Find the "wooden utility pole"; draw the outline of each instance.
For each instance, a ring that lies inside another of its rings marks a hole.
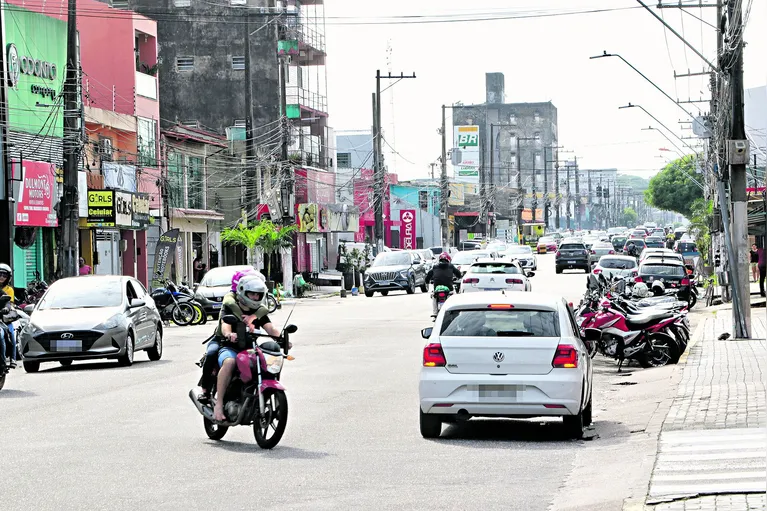
[[[62,241],[58,272],[63,277],[77,276],[78,260],[78,223],[79,219],[78,194],[78,166],[81,142],[79,124],[80,113],[78,92],[79,88],[79,65],[77,39],[76,10],[76,0],[68,0],[67,50],[66,73],[63,89],[64,109],[63,115],[64,121],[63,160],[64,158],[63,196],[61,201]]]
[[[0,178],[2,178],[0,198],[0,261],[14,267],[13,254],[13,228],[14,224],[13,203],[12,166],[8,157],[7,133],[8,119],[6,75],[7,67],[5,51],[0,51],[0,166]],[[1,47],[6,49],[4,33],[4,15],[5,3],[0,3],[0,28],[2,35]]]
[[[446,249],[450,245],[448,237],[449,231],[448,217],[449,195],[449,185],[447,172],[446,125],[446,106],[442,104],[442,120],[441,133],[442,137],[441,146],[441,163],[440,186],[441,193],[440,200],[440,217],[442,246]],[[433,163],[432,165],[432,175],[433,173]]]

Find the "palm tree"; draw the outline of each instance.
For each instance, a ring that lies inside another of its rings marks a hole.
[[[263,252],[265,258],[267,278],[271,277],[271,255],[280,250],[293,247],[292,233],[297,229],[295,225],[287,226],[281,228],[269,220],[263,220],[252,227],[247,227],[242,224],[233,229],[227,228],[221,234],[222,241],[243,246],[251,251],[257,248]]]

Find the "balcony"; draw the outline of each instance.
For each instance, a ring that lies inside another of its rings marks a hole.
[[[157,100],[157,81],[156,77],[137,71],[135,73],[136,94],[153,100]]]
[[[314,118],[319,117],[327,117],[327,99],[324,95],[304,89],[298,86],[288,86],[286,89],[286,101],[287,109],[286,114],[289,119],[305,119],[308,117]]]
[[[293,56],[293,63],[302,66],[325,65],[326,49],[325,36],[320,29],[320,24],[306,24],[300,18],[288,20],[285,35],[287,39],[297,41],[299,53],[298,55]]]

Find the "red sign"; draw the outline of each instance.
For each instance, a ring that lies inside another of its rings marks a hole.
[[[34,161],[22,161],[22,177],[17,204],[15,225],[20,226],[54,227],[58,225],[56,214],[53,210],[53,200],[56,168],[54,164]]]
[[[400,248],[407,250],[411,250],[416,248],[416,223],[415,210],[410,209],[408,210],[400,210]]]

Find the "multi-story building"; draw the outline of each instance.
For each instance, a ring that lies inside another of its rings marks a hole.
[[[500,73],[486,73],[486,102],[478,105],[452,105],[454,127],[467,126],[478,126],[479,146],[478,173],[482,203],[478,212],[486,221],[491,207],[496,217],[517,220],[519,201],[523,201],[522,222],[543,222],[545,217],[553,223],[554,214],[549,216],[543,207],[548,196],[549,214],[554,207],[555,201],[554,177],[558,155],[557,109],[551,102],[529,103],[506,103],[504,74]],[[512,191],[518,200],[490,201],[494,191]],[[452,147],[460,147],[460,143],[456,139]],[[515,193],[518,187],[523,193]]]

